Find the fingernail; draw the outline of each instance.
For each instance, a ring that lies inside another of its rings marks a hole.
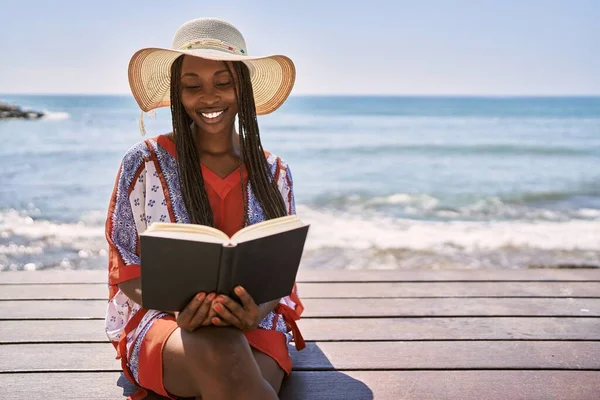
[[[200,301],[204,299],[205,295],[204,293],[200,293],[196,296],[197,300],[199,300]]]
[[[235,288],[235,292],[239,295],[243,293],[243,291],[242,287],[239,286]]]
[[[222,306],[220,304],[216,304],[214,307],[215,310],[218,311],[222,311]]]
[[[211,293],[210,295],[209,293],[208,300],[211,301],[215,298],[215,294],[214,293]]]

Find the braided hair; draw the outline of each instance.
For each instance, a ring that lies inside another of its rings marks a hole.
[[[243,178],[241,165],[244,165],[248,173],[248,179],[253,192],[267,219],[271,219],[287,215],[286,206],[267,162],[260,138],[252,87],[248,67],[242,62],[232,62],[233,69],[226,63],[229,74],[237,76],[236,97],[238,111],[240,152],[241,163],[240,170],[245,220],[243,225],[248,225],[247,214],[248,203],[246,185]],[[192,223],[210,226],[214,226],[214,219],[208,196],[205,189],[199,158],[191,128],[192,120],[185,110],[180,98],[181,88],[181,70],[184,55],[175,60],[171,67],[171,80],[170,93],[173,133],[175,142],[180,185],[185,206]]]

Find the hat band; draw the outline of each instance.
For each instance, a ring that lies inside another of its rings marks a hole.
[[[179,50],[183,50],[204,49],[211,48],[220,50],[224,50],[233,54],[238,53],[246,55],[246,49],[239,49],[232,45],[226,42],[220,40],[214,39],[199,39],[201,40],[196,40],[185,43],[179,47]]]

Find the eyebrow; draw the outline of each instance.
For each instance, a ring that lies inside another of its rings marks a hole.
[[[187,76],[198,77],[199,77],[199,75],[193,72],[188,72],[183,75],[182,74],[182,78]],[[216,72],[213,74],[216,75],[223,73],[224,72],[230,73],[229,72],[228,70],[220,70]]]

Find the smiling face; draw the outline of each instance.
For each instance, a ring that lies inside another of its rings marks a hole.
[[[237,108],[235,88],[236,83],[227,68],[225,62],[208,60],[195,57],[184,56],[181,73],[181,89],[180,96],[182,105],[201,133],[209,135],[230,135],[233,129]]]

